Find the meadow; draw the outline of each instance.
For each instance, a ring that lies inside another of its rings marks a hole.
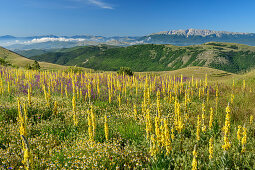
[[[119,75],[113,72],[93,73],[89,72],[39,71],[0,67],[0,168],[6,169],[144,169],[255,169],[255,133],[254,110],[255,92],[254,88],[255,80],[254,73],[232,76],[225,79],[214,79],[206,73],[198,76],[194,75],[186,76],[182,74],[175,75],[166,73],[137,73],[133,76]]]

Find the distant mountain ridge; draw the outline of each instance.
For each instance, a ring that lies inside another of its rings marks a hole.
[[[219,37],[225,34],[228,35],[255,35],[254,33],[250,33],[236,32],[221,31],[217,31],[205,29],[194,29],[190,28],[192,29],[181,30],[177,30],[163,31],[156,33],[150,34],[153,35],[159,34],[170,35],[184,35],[188,37],[189,36],[202,36],[204,37],[210,35],[217,35],[215,36]]]
[[[143,36],[115,36],[109,37],[94,35],[84,35],[64,36],[50,35],[40,36],[20,37],[16,37],[9,35],[4,36],[0,36],[0,45],[5,47],[11,50],[15,50],[46,49],[69,48],[77,46],[96,45],[104,44],[108,45],[123,46],[127,46],[141,44],[171,44],[173,45],[184,46],[202,44],[209,42],[224,42],[244,44],[248,45],[255,46],[255,33],[230,32],[224,31],[218,31],[203,29],[186,29],[184,30],[177,30],[163,31]]]
[[[185,30],[180,30],[164,31],[156,33],[151,34],[140,38],[139,41],[143,41],[144,43],[161,44],[171,44],[173,45],[184,46],[202,44],[209,42],[224,42],[235,43],[244,44],[248,45],[255,46],[255,33],[230,32],[224,31],[202,30],[204,29],[187,29]]]

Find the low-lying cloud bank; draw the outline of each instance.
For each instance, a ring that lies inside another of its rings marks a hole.
[[[28,44],[39,43],[48,42],[55,41],[70,42],[77,42],[84,41],[87,39],[77,38],[66,38],[62,37],[58,38],[42,37],[44,38],[36,38],[29,41],[25,41],[24,44]]]

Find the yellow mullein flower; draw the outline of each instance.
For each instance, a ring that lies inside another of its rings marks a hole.
[[[166,154],[169,155],[171,150],[171,142],[170,138],[169,129],[167,124],[167,120],[165,118],[164,120],[164,136],[165,142]]]
[[[213,138],[211,137],[209,141],[209,159],[211,160],[213,157]]]
[[[161,115],[160,110],[160,91],[158,89],[157,94],[157,109],[158,117],[162,116]]]
[[[174,128],[172,128],[171,131],[171,136],[172,142],[175,138],[174,131]]]
[[[147,136],[146,134],[147,139],[149,139],[150,133],[152,129],[151,122],[150,113],[148,108],[146,116],[146,132]]]
[[[156,146],[156,141],[154,135],[151,135],[150,148],[150,152],[152,157],[156,155],[157,151]]]
[[[253,115],[250,115],[250,124],[254,123],[253,122],[253,118],[254,119]]]
[[[25,166],[26,169],[34,169],[34,164],[32,155],[33,155],[31,150],[30,150],[28,142],[25,136],[22,135],[21,137],[22,137],[23,148],[24,154],[23,161],[22,161]]]
[[[198,142],[200,139],[200,124],[201,124],[200,120],[200,116],[198,114],[197,121],[197,125],[196,138]]]
[[[238,125],[237,136],[238,141],[240,142],[241,138],[241,130],[242,126],[240,125]]]
[[[73,117],[74,125],[77,126],[78,124],[78,119],[76,113],[77,112],[73,112]]]
[[[74,93],[73,95],[72,102],[73,112],[77,111],[76,110],[76,98]]]
[[[202,132],[205,132],[206,128],[205,123],[205,105],[206,104],[202,103]]]
[[[95,113],[93,112],[93,108],[91,104],[91,120],[93,131],[93,139],[95,137],[96,129],[96,119],[95,121],[96,117],[95,119]]]
[[[211,106],[210,111],[210,116],[209,125],[209,129],[211,129],[213,124],[213,108]]]
[[[161,137],[160,132],[160,127],[159,126],[160,120],[158,116],[156,116],[155,119],[155,131],[157,142],[158,143],[160,143],[161,139],[160,141]]]
[[[229,104],[226,108],[226,114],[227,112],[225,120],[225,124],[223,128],[224,132],[224,145],[223,143],[222,147],[226,152],[230,147],[231,145],[228,138],[230,129],[230,116],[229,112],[230,114],[230,109]]]
[[[242,144],[242,150],[241,151],[242,153],[246,151],[247,135],[247,128],[245,127],[243,127],[243,137],[241,142]]]
[[[56,115],[57,115],[58,111],[58,108],[57,101],[54,102],[53,114]]]
[[[165,137],[164,128],[164,124],[163,119],[161,119],[160,132],[161,130],[160,135],[161,135],[160,139],[160,143],[163,148],[165,144]]]
[[[118,102],[120,108],[121,105],[121,97],[119,93],[118,98]]]
[[[105,120],[104,126],[105,130],[105,136],[107,142],[109,138],[109,131],[108,127],[107,116],[106,115],[104,116]]]
[[[231,104],[233,104],[234,100],[235,97],[233,93],[231,95]]]
[[[136,120],[137,116],[137,108],[135,103],[134,105],[134,117]]]
[[[8,80],[8,93],[10,93],[10,82]]]
[[[193,155],[192,166],[192,170],[197,170],[197,155],[196,146],[195,146],[193,151]]]
[[[89,140],[92,141],[93,141],[93,133],[92,124],[90,112],[88,110],[88,126]]]
[[[207,105],[209,102],[209,98],[210,92],[209,94],[209,89],[207,89]]]
[[[208,85],[207,78],[207,74],[206,72],[205,79],[205,87],[209,86]]]

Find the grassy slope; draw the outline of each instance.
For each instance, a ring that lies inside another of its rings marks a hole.
[[[247,70],[253,68],[255,64],[255,47],[245,45],[230,43],[216,43],[212,42],[201,45],[197,45],[181,47],[170,45],[155,45],[151,44],[128,46],[129,47],[114,48],[107,46],[91,46],[71,48],[67,51],[52,52],[37,56],[31,57],[34,59],[64,65],[75,65],[88,68],[92,68],[98,70],[103,70],[114,71],[123,66],[130,67],[135,71],[168,71],[193,66],[205,66],[235,73]]]
[[[4,48],[0,47],[0,57],[4,59],[14,66],[20,67],[24,67],[28,64],[33,64],[34,60],[31,60],[21,56],[15,53]],[[42,70],[60,70],[67,69],[68,67],[56,64],[54,64],[46,62],[39,62],[40,65]],[[85,68],[82,69],[86,70]]]
[[[157,72],[162,75],[168,74],[166,75],[176,76],[180,76],[181,74],[185,77],[190,77],[194,76],[194,78],[203,79],[206,73],[207,75],[209,80],[212,81],[221,81],[229,79],[231,79],[236,76],[237,76],[237,74],[231,73],[216,69],[205,67],[201,67],[196,66],[192,67],[189,67],[176,70],[172,71],[169,71]]]

